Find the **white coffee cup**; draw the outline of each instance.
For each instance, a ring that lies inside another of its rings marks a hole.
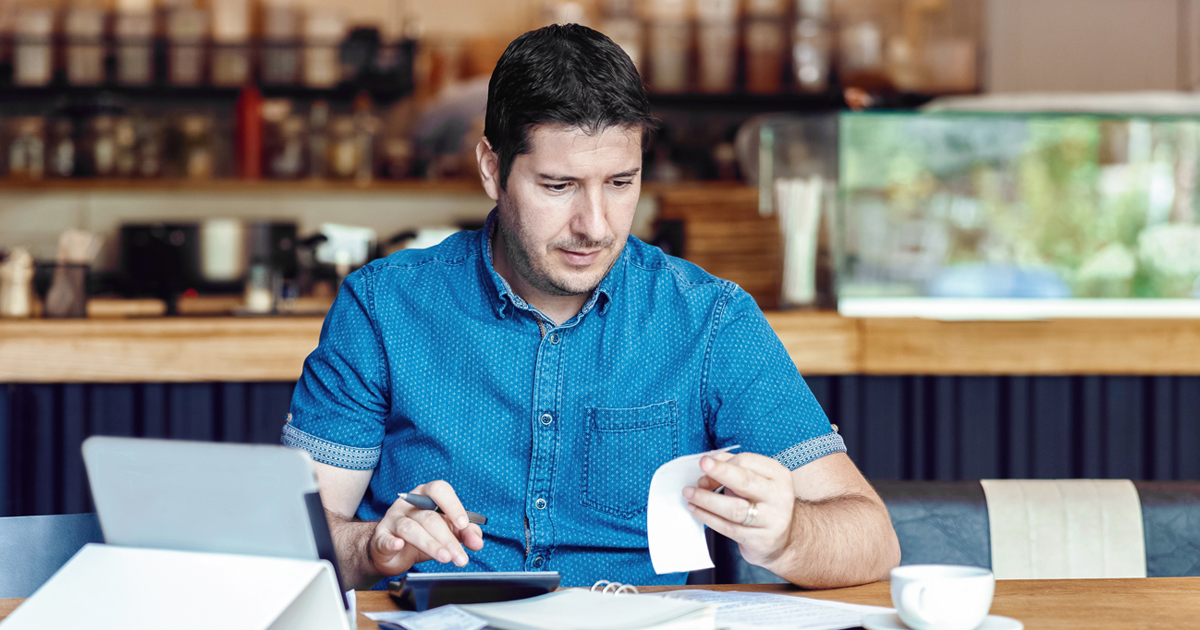
[[[913,630],[973,630],[982,624],[990,609],[994,591],[995,578],[990,570],[977,567],[953,565],[908,565],[891,569],[891,594],[893,603],[902,621]]]

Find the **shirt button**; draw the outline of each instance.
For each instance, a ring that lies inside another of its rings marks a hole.
[[[537,509],[541,510],[545,509],[547,505],[547,501],[543,498],[537,498],[534,504]]]
[[[549,413],[544,413],[540,418],[541,424],[549,426],[553,421],[553,416]]]
[[[532,564],[533,568],[541,568],[544,564],[544,559],[542,556],[538,556],[533,559]]]
[[[559,335],[556,333],[551,333],[549,336],[549,340],[552,345],[555,345],[559,343],[560,339]]]

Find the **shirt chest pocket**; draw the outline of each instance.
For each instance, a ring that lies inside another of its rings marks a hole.
[[[630,520],[645,511],[650,482],[654,472],[660,465],[678,456],[679,431],[676,402],[672,400],[644,407],[619,409],[586,407],[587,426],[582,467],[582,503],[590,508]]]

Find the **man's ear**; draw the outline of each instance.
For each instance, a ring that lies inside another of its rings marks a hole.
[[[499,160],[486,137],[483,137],[477,145],[476,152],[482,184],[486,192],[491,199],[498,201],[500,191],[499,178]]]

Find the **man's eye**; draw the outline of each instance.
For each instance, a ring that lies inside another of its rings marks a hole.
[[[545,185],[545,188],[553,192],[563,192],[570,185],[567,183],[560,184],[549,184]]]
[[[628,186],[632,184],[632,182],[628,180],[614,180],[613,185],[618,188],[623,188]]]

